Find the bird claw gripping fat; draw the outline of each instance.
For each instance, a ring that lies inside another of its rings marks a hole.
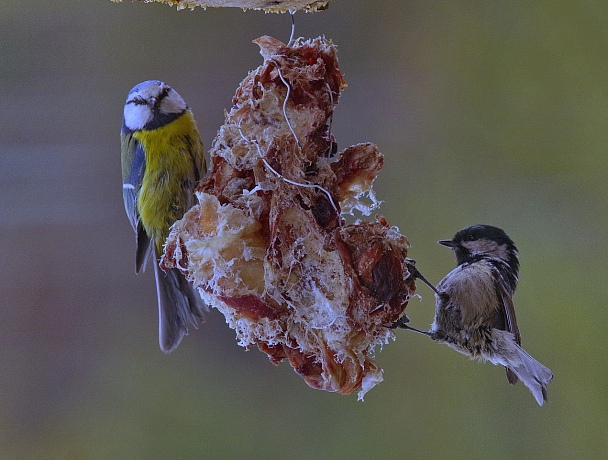
[[[414,277],[410,276],[406,259],[409,242],[396,227],[390,227],[384,217],[346,224],[342,214],[357,210],[368,216],[378,204],[371,187],[383,164],[383,156],[375,145],[368,143],[354,145],[338,152],[330,128],[334,107],[346,85],[338,68],[335,45],[323,38],[297,41],[290,47],[266,35],[256,40],[265,62],[246,77],[236,91],[231,108],[210,149],[211,169],[195,190],[198,203],[172,227],[161,263],[163,270],[177,267],[198,290],[205,302],[221,311],[243,347],[257,346],[275,365],[286,359],[310,387],[348,395],[359,389],[359,399],[382,379],[382,370],[373,358],[374,349],[395,338],[389,327],[401,316],[415,290]]]

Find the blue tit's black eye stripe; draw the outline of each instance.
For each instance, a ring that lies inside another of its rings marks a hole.
[[[147,103],[143,98],[139,97],[134,97],[136,98],[127,101],[126,104],[145,105],[147,105]]]
[[[143,148],[139,142],[137,142],[134,151],[133,161],[130,174],[127,183],[132,186],[138,191],[142,183],[146,165],[145,157],[145,153]]]

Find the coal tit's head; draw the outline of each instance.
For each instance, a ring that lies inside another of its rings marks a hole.
[[[517,257],[518,251],[513,242],[505,233],[502,229],[493,226],[478,224],[463,229],[457,232],[451,240],[442,240],[437,242],[454,250],[458,264],[470,263],[483,259],[488,259],[505,263],[517,274],[519,267],[519,263]]]

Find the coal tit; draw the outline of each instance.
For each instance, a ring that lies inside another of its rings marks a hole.
[[[434,321],[429,331],[423,333],[435,340],[446,344],[460,353],[506,367],[508,383],[515,384],[519,379],[529,388],[539,405],[547,401],[547,385],[553,376],[550,370],[537,361],[521,348],[521,339],[516,320],[512,298],[516,290],[519,269],[518,252],[513,242],[502,229],[488,225],[475,225],[459,230],[451,240],[442,240],[437,243],[451,248],[455,253],[458,266],[439,282],[436,288],[436,304]],[[401,323],[398,327],[414,329]]]

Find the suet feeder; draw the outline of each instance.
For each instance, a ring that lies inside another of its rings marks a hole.
[[[257,346],[276,364],[286,359],[312,388],[347,394],[359,390],[359,399],[382,379],[382,370],[373,357],[373,351],[395,337],[390,326],[401,317],[416,288],[406,260],[409,243],[396,227],[391,227],[383,216],[347,224],[343,214],[357,212],[369,216],[378,204],[371,187],[385,160],[375,145],[364,142],[339,151],[330,127],[334,109],[346,85],[338,66],[335,46],[327,39],[297,40],[289,46],[266,35],[256,40],[265,62],[247,76],[236,90],[232,106],[210,149],[211,169],[195,191],[199,203],[173,226],[160,267],[167,269],[177,267],[198,290],[206,303],[222,312],[243,347]]]

